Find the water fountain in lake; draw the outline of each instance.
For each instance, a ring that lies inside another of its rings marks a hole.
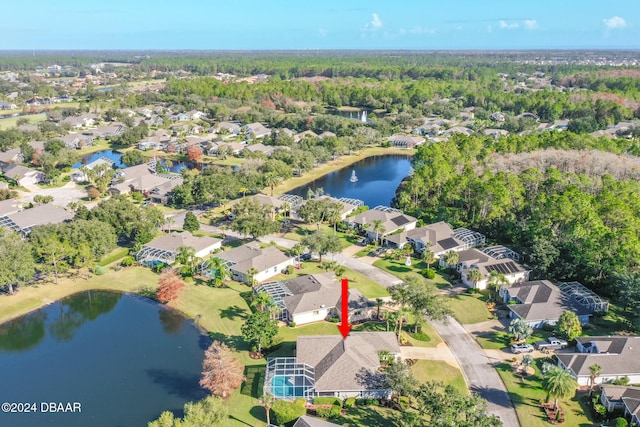
[[[354,183],[358,181],[358,177],[357,177],[354,169],[352,172],[352,174],[349,180],[350,182]]]

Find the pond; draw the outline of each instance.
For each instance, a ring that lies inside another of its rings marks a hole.
[[[114,162],[115,167],[124,168],[130,166],[122,162],[122,158],[123,154],[114,150],[103,150],[83,156],[80,161],[72,165],[72,168],[79,168],[84,165],[88,164],[102,157],[106,157]],[[197,169],[202,170],[204,164],[177,160],[171,160],[171,167],[167,168],[170,172],[179,173],[183,169]],[[164,164],[164,159],[159,159],[160,162]]]
[[[298,195],[306,199],[309,190],[315,191],[319,188],[323,189],[325,194],[338,198],[345,197],[363,200],[365,204],[371,208],[380,205],[389,206],[401,181],[409,174],[411,167],[410,161],[411,157],[407,155],[387,155],[366,158],[342,169],[330,173],[306,185],[296,188],[288,193]],[[356,183],[351,180],[354,172],[357,178]]]
[[[69,297],[22,317],[0,325],[0,402],[36,403],[38,410],[42,402],[80,402],[82,413],[0,413],[0,425],[28,427],[33,426],[68,427],[79,426],[141,426],[158,417],[163,410],[170,410],[181,416],[184,403],[204,398],[208,394],[199,386],[204,350],[210,345],[210,339],[190,321],[178,313],[150,300],[133,295],[101,291],[87,291]]]

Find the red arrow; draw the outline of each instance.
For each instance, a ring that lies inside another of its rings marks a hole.
[[[342,300],[341,309],[342,316],[341,314],[342,323],[337,326],[345,340],[350,331],[352,327],[348,322],[349,317],[348,306],[349,297],[348,284],[348,279],[344,278],[342,280],[342,295],[341,302]]]

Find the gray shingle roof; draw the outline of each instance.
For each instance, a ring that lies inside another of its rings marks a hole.
[[[299,418],[293,426],[294,427],[341,427],[340,425],[326,421],[313,417],[304,415],[304,416]]]
[[[378,370],[380,366],[378,352],[386,350],[392,353],[400,353],[395,334],[391,332],[353,332],[344,340],[340,335],[326,336],[300,336],[297,340],[297,363],[305,363],[315,368],[315,387],[318,392],[327,391],[346,390],[353,391],[377,388],[382,375]],[[364,382],[366,376],[370,381]]]
[[[286,261],[291,258],[275,247],[271,246],[262,249],[255,245],[246,244],[239,247],[221,253],[217,256],[224,260],[234,263],[229,269],[245,274],[252,267],[261,272],[278,265]]]
[[[576,375],[584,377],[589,377],[589,367],[596,363],[601,366],[601,376],[609,376],[640,375],[640,336],[625,337],[623,336],[612,336],[610,337],[580,337],[575,340],[586,346],[591,342],[595,342],[600,352],[601,353],[561,353],[557,354],[557,358],[568,368],[572,370]]]
[[[143,246],[174,252],[178,252],[179,248],[183,246],[194,248],[196,252],[197,252],[214,245],[222,240],[215,238],[206,236],[198,237],[187,231],[179,233],[177,232],[169,233],[157,238],[146,244]]]
[[[572,311],[579,315],[586,315],[592,312],[580,304],[571,296],[561,291],[557,286],[546,280],[538,280],[513,284],[508,290],[509,294],[512,298],[516,297],[524,303],[522,304],[509,305],[508,308],[519,316],[529,321],[542,320],[556,320],[566,311]]]

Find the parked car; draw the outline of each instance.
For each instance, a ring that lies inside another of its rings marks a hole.
[[[309,253],[305,253],[300,256],[300,260],[303,261],[310,261],[312,259],[312,255]]]
[[[545,351],[552,350],[563,349],[567,347],[568,343],[566,340],[554,337],[550,337],[545,340],[539,341],[535,343],[535,348],[539,350]]]
[[[375,257],[380,255],[386,252],[387,250],[387,248],[381,247],[379,248],[372,250],[374,251],[369,252],[368,256]]]
[[[149,200],[144,201],[141,205],[143,207],[149,206],[151,203],[151,201]]]
[[[534,351],[534,347],[530,344],[513,344],[510,346],[511,352],[515,354],[524,353],[529,353]]]

